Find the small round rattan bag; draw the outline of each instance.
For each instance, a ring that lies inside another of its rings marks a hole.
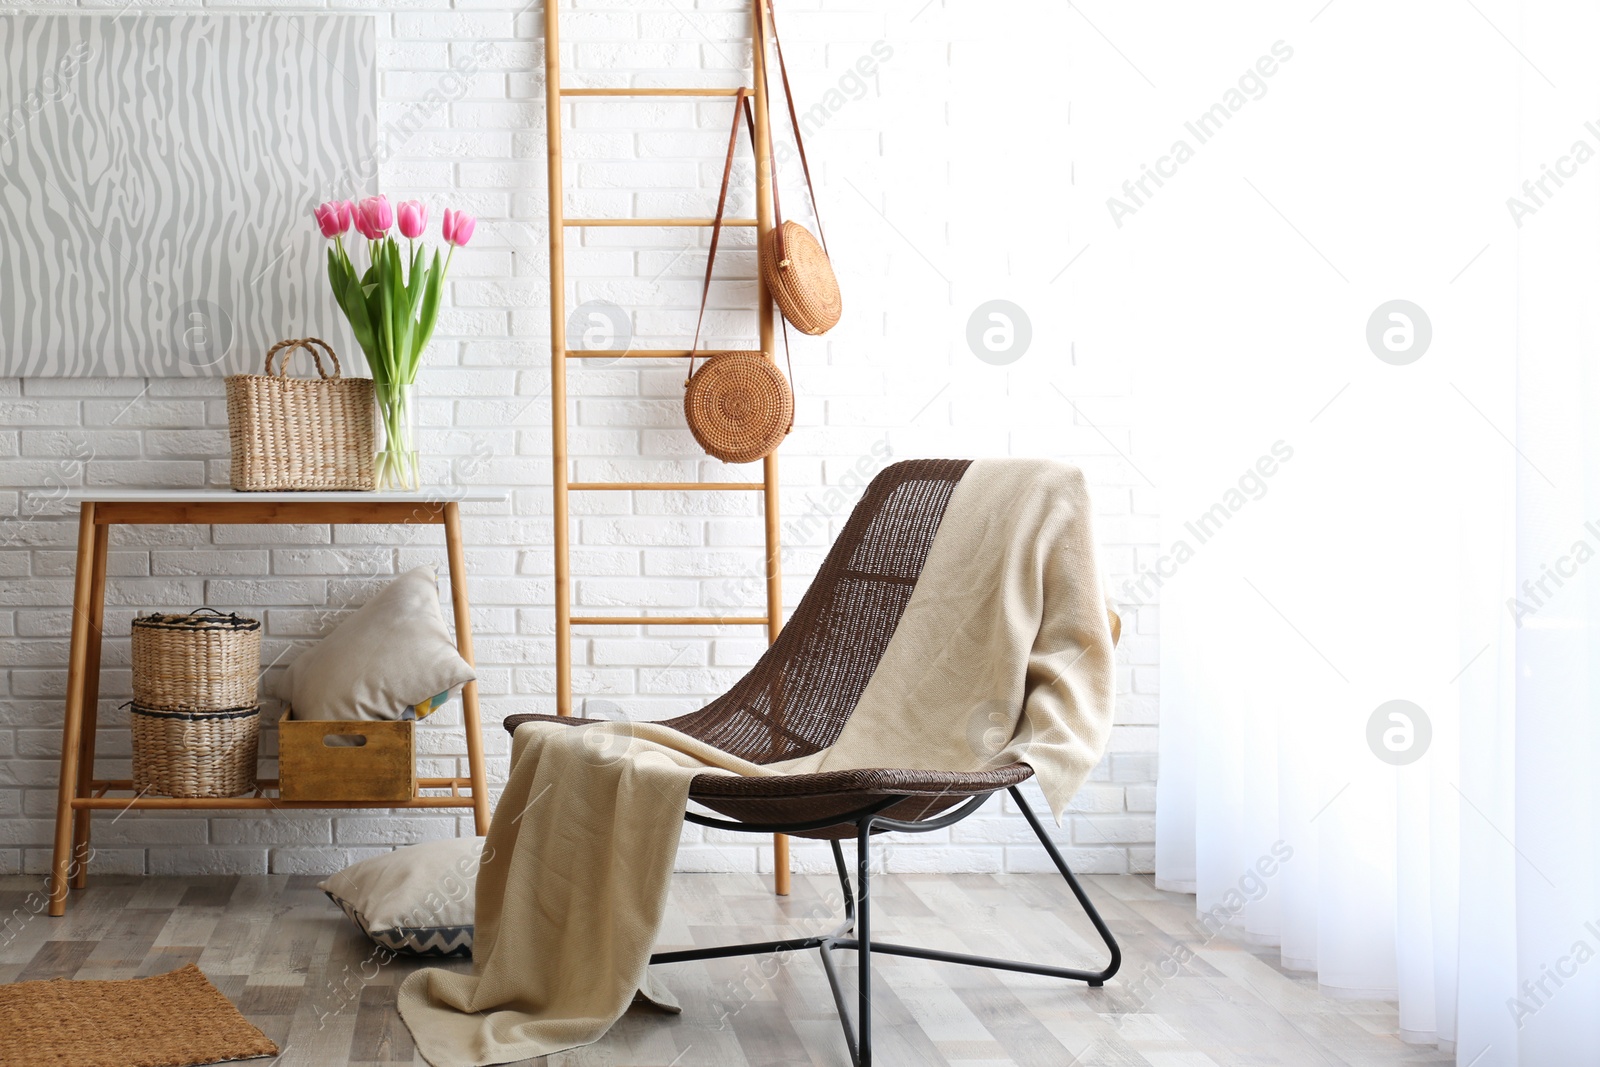
[[[785,320],[804,333],[815,336],[825,333],[838,323],[842,314],[841,293],[824,246],[804,226],[792,221],[784,221],[773,227],[763,238],[759,257],[764,280]]]
[[[775,224],[763,237],[758,252],[763,278],[785,320],[806,334],[816,336],[833,329],[842,316],[842,295],[826,247],[826,240],[776,24],[774,8],[772,15],[772,35],[779,64],[784,93],[813,209],[817,213],[818,238],[797,221],[784,221],[779,194],[775,152],[770,156]],[[760,35],[762,19],[758,18],[757,31]],[[765,47],[758,36],[758,47]]]
[[[792,429],[794,413],[793,395],[788,382],[770,358],[758,351],[730,351],[713,354],[689,379],[685,393],[685,413],[692,435],[707,453],[730,464],[752,462],[769,455]]]
[[[684,406],[686,420],[694,438],[707,453],[728,463],[744,463],[763,458],[773,452],[794,426],[794,397],[788,381],[769,356],[761,351],[727,351],[712,353],[697,370],[695,364],[725,208],[741,110],[749,111],[745,90],[740,89],[735,102],[734,120],[713,228],[700,309],[685,387]]]

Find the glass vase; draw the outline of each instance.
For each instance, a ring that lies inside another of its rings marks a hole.
[[[375,478],[377,491],[414,491],[420,488],[420,475],[418,453],[416,449],[417,431],[416,424],[417,392],[415,384],[374,381],[376,431]]]

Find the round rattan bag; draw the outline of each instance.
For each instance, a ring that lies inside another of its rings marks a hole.
[[[707,453],[728,463],[745,463],[761,459],[775,450],[794,425],[794,397],[788,381],[772,361],[759,351],[732,351],[715,353],[691,375],[685,387],[684,406],[686,421],[695,439]]]
[[[793,221],[786,221],[772,229],[764,236],[759,257],[764,280],[785,319],[807,335],[820,335],[833,328],[840,320],[842,313],[841,292],[826,251],[805,227]]]
[[[759,257],[763,280],[786,321],[809,336],[822,335],[840,322],[842,311],[841,291],[829,257],[803,137],[776,23],[776,4],[767,6],[772,41],[778,58],[786,104],[812,207],[817,213],[817,235],[798,223],[784,219],[776,176],[771,185],[773,213],[777,222],[760,240]],[[766,18],[756,18],[756,47],[762,56],[761,73],[764,84],[767,71]],[[773,176],[779,174],[773,139],[769,138],[769,160]]]

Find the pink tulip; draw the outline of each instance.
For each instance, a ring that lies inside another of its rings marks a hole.
[[[344,204],[338,201],[331,201],[321,205],[313,211],[322,235],[326,238],[335,238],[346,232],[350,225],[350,219],[344,211]]]
[[[358,228],[370,240],[380,239],[394,223],[394,210],[384,195],[378,195],[361,200],[357,208]]]
[[[350,199],[337,202],[341,222],[344,229],[348,230],[354,225],[356,214],[356,206]]]
[[[414,239],[422,235],[426,227],[427,219],[427,206],[420,201],[412,200],[399,203],[396,209],[396,216],[401,234],[408,239]]]
[[[444,239],[453,246],[465,246],[473,234],[476,223],[475,218],[461,211],[454,211],[447,209],[445,213],[443,228]]]

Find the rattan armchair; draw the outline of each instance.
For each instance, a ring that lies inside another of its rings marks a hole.
[[[1034,773],[1026,764],[1017,763],[981,772],[961,773],[879,768],[761,777],[706,773],[692,780],[690,800],[727,818],[687,812],[688,821],[723,830],[829,839],[845,903],[844,921],[831,933],[758,943],[656,953],[650,962],[660,964],[816,948],[831,986],[854,1065],[872,1063],[871,952],[876,952],[1057,977],[1100,986],[1120,969],[1121,950],[1018,787]],[[907,605],[947,503],[970,460],[920,460],[893,464],[872,481],[786,627],[755,666],[721,698],[665,724],[751,762],[767,764],[815,753],[836,741],[880,659]],[[945,828],[967,817],[1002,789],[1008,791],[1109,951],[1109,963],[1095,971],[875,942],[870,933],[870,838],[886,831],[917,833]],[[857,950],[859,969],[855,1025],[831,955],[835,949]],[[598,720],[519,714],[504,720],[508,731],[533,720],[580,726]],[[854,888],[840,842],[850,836],[856,840]],[[1120,623],[1111,615],[1114,639]]]

